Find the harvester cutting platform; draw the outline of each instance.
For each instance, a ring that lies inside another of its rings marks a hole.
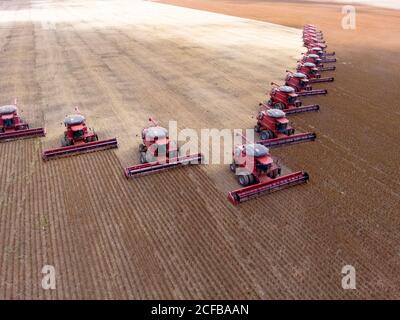
[[[265,103],[260,103],[260,107],[267,109],[271,109],[270,108],[283,110],[287,115],[291,114],[307,112],[316,111],[320,110],[320,106],[317,104],[302,106],[302,102],[298,99],[298,95],[295,91],[295,89],[289,86],[283,86],[273,85],[272,89],[269,94],[271,98]]]
[[[255,131],[259,133],[261,141],[258,141],[257,143],[269,148],[311,141],[316,140],[316,134],[311,132],[305,133],[295,133],[295,129],[290,124],[283,111],[278,109],[269,109],[260,111],[257,116],[257,124],[255,127]]]
[[[157,122],[150,118],[150,125],[142,130],[142,139],[143,143],[139,145],[140,159],[140,164],[125,168],[125,176],[128,178],[140,176],[155,173],[177,167],[189,164],[200,164],[203,160],[203,155],[199,153],[194,155],[182,156],[179,155],[179,149],[176,141],[170,140],[168,130],[158,125]]]
[[[17,107],[16,104],[0,106],[0,141],[8,141],[18,139],[37,137],[41,137],[45,136],[45,128],[36,128],[30,129],[29,124],[24,122],[19,116]]]
[[[236,147],[233,153],[233,161],[229,168],[237,175],[239,183],[243,188],[228,193],[228,199],[232,204],[237,205],[260,195],[283,189],[292,186],[304,183],[308,181],[309,177],[307,173],[302,171],[291,173],[281,177],[281,167],[274,162],[268,148],[258,143],[247,143]]]
[[[42,156],[44,160],[54,159],[55,158],[69,156],[83,153],[109,149],[118,147],[117,139],[113,138],[105,140],[98,140],[97,134],[86,126],[86,120],[84,116],[80,114],[74,114],[68,116],[64,119],[64,123],[66,130],[62,139],[61,142],[62,147],[44,151]]]

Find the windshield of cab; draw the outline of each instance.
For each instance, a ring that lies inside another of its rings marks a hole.
[[[290,104],[294,104],[294,103],[296,99],[296,97],[290,96],[288,98],[288,103]]]
[[[78,131],[73,131],[73,138],[76,139],[82,138],[84,134],[83,130],[76,130]]]
[[[9,127],[13,126],[13,119],[4,119],[3,122],[5,127]]]
[[[287,123],[278,123],[280,122],[276,123],[276,128],[278,132],[285,132],[287,127]]]
[[[159,144],[161,145],[157,145],[157,155],[160,156],[166,156],[167,152],[167,145],[165,144]]]

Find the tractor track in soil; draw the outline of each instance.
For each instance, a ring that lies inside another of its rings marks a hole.
[[[234,209],[226,199],[226,191],[238,186],[226,166],[181,168],[157,175],[128,180],[123,176],[122,167],[137,162],[137,135],[149,115],[156,115],[164,122],[175,116],[181,127],[243,128],[253,126],[256,102],[262,99],[269,81],[278,81],[295,56],[291,53],[280,58],[278,50],[266,53],[261,42],[250,46],[254,57],[247,57],[243,49],[216,45],[212,35],[207,46],[199,38],[225,29],[222,23],[170,30],[169,26],[178,13],[199,14],[166,5],[119,0],[121,11],[105,2],[105,9],[94,8],[96,1],[53,1],[41,2],[20,0],[0,4],[1,9],[28,10],[26,22],[10,20],[0,31],[0,46],[4,52],[0,57],[0,71],[10,71],[11,77],[0,79],[0,89],[33,106],[26,114],[37,125],[46,125],[48,137],[0,144],[0,175],[0,298],[83,299],[212,298],[358,298],[398,296],[399,237],[398,233],[399,183],[391,172],[399,169],[396,160],[396,145],[389,131],[383,131],[378,142],[362,134],[386,124],[395,124],[397,118],[385,116],[372,122],[367,114],[344,108],[332,96],[358,101],[368,110],[377,111],[379,98],[374,94],[368,102],[363,91],[353,90],[339,60],[336,83],[328,85],[329,97],[314,99],[323,106],[320,113],[292,117],[300,131],[317,130],[317,142],[273,151],[291,169],[304,169],[310,173],[311,183],[266,196]],[[63,130],[60,121],[75,105],[79,106],[101,137],[118,136],[120,148],[42,163],[40,151],[57,145]],[[153,23],[133,24],[128,13],[135,6],[165,11],[165,18],[156,27]],[[340,288],[340,270],[346,263],[357,267],[357,290],[351,293]],[[40,288],[41,268],[46,264],[54,265],[57,271],[57,291],[45,291]],[[263,24],[245,21],[236,22],[254,43]],[[244,42],[248,40],[230,19],[226,36]],[[52,9],[53,24],[34,20],[36,11]],[[342,61],[349,61],[334,37],[327,34],[327,41]],[[355,121],[368,121],[366,127],[356,125],[357,133],[347,129]],[[377,148],[377,153],[365,152],[368,143]],[[383,142],[391,148],[382,160]],[[386,110],[391,107],[386,98],[380,106]],[[86,6],[88,11],[81,11],[71,4]],[[187,21],[179,17],[177,24],[183,27]],[[268,73],[262,69],[264,61],[268,61]],[[374,189],[363,195],[366,184]],[[98,15],[85,16],[91,10],[97,10]],[[366,88],[371,91],[375,84],[367,83]],[[339,130],[342,122],[347,130]]]

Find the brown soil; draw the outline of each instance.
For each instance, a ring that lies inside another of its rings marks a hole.
[[[94,20],[76,12],[82,6],[94,6],[96,1],[21,1],[1,2],[0,9],[16,19],[0,23],[0,72],[10,76],[0,78],[0,92],[31,104],[23,113],[35,125],[47,125],[47,139],[34,139],[0,144],[0,298],[12,299],[133,298],[270,299],[275,298],[399,298],[400,234],[400,203],[398,127],[400,114],[398,107],[399,44],[396,37],[399,33],[399,12],[365,7],[358,9],[356,32],[340,29],[340,9],[339,5],[257,1],[168,1],[176,4],[297,27],[313,22],[324,31],[330,49],[336,51],[338,59],[335,83],[326,85],[330,91],[327,97],[307,100],[323,105],[320,113],[295,116],[294,120],[298,129],[317,131],[319,141],[273,151],[289,169],[307,169],[311,177],[311,183],[266,196],[234,208],[226,201],[226,191],[237,186],[227,166],[184,168],[128,182],[122,175],[122,166],[137,162],[137,135],[148,116],[155,113],[165,122],[176,117],[183,127],[252,127],[257,102],[264,98],[265,84],[284,76],[284,68],[294,68],[297,54],[264,49],[261,38],[243,48],[207,46],[186,37],[193,32],[213,40],[213,32],[224,30],[224,25],[206,25],[199,29],[178,29],[172,37],[165,25],[156,23],[116,26],[120,21],[131,21],[130,12],[119,9],[131,2],[121,2]],[[42,163],[40,156],[41,149],[57,145],[62,129],[58,122],[75,105],[79,105],[102,136],[118,136],[120,147],[117,151],[106,151]],[[40,287],[41,269],[46,264],[55,265],[57,272],[57,290],[47,292]],[[347,291],[341,288],[341,268],[347,264],[355,265],[357,272],[357,290]],[[45,8],[55,9],[56,25],[44,29],[34,12]],[[245,42],[247,36],[238,28],[237,38]],[[280,43],[270,40],[276,48]]]

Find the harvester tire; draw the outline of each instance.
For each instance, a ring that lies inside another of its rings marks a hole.
[[[249,175],[240,175],[238,181],[239,179],[239,184],[243,186],[247,186],[249,185],[251,180],[251,176]]]
[[[61,143],[62,147],[65,147],[70,145],[68,140],[64,137],[64,138],[61,139]]]
[[[272,139],[273,137],[273,133],[269,130],[263,130],[262,132],[261,130],[260,136],[261,140],[265,140]]]
[[[254,128],[255,132],[259,133],[260,131],[260,126],[258,123]]]
[[[281,110],[284,110],[285,108],[285,107],[284,103],[280,102],[278,102],[274,104],[273,107],[273,108]]]
[[[278,172],[274,170],[275,171],[273,171],[267,175],[271,178],[272,179],[273,179],[277,178],[279,174],[278,173]]]
[[[233,161],[230,165],[230,170],[233,172],[237,171],[236,170],[236,165]]]
[[[143,164],[147,162],[146,159],[146,154],[143,152],[141,152],[140,155],[140,163]]]

